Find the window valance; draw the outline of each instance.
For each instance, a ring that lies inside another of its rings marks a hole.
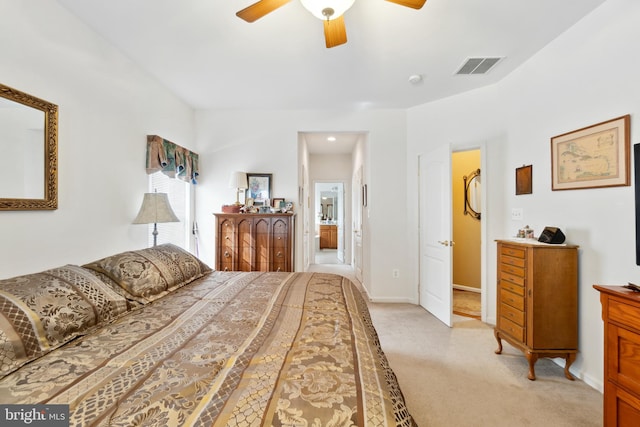
[[[146,167],[147,174],[152,174],[159,171],[172,178],[177,178],[197,185],[197,178],[199,174],[199,158],[198,154],[156,135],[147,135],[147,142]]]

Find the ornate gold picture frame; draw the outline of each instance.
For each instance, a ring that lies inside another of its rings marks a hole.
[[[25,160],[33,170],[41,174],[36,176],[35,183],[30,175],[22,175],[12,176],[12,180],[18,183],[29,183],[35,189],[40,188],[33,196],[28,192],[16,195],[13,190],[8,193],[0,192],[0,210],[55,210],[58,206],[58,106],[52,103],[4,85],[0,84],[0,103],[3,115],[0,119],[0,146],[5,156],[9,148],[21,148],[22,145],[15,146],[10,144],[25,144],[30,141],[34,146],[22,150]],[[39,123],[27,123],[19,118],[34,111],[40,114]],[[21,138],[15,135],[29,134],[29,137]],[[32,170],[27,167],[26,171]]]

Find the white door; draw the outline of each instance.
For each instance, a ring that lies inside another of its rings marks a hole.
[[[340,263],[344,263],[345,259],[345,252],[344,229],[344,217],[345,213],[344,204],[345,199],[344,194],[344,183],[337,183],[338,192],[337,200],[336,213],[337,235],[337,257]]]
[[[309,267],[311,254],[309,238],[311,225],[309,216],[310,216],[306,201],[309,189],[307,175],[304,163],[301,170],[302,180],[298,203],[299,214],[302,213],[301,218],[302,216],[303,248],[303,271],[307,271]]]
[[[352,223],[353,224],[352,228],[354,236],[352,244],[353,250],[353,262],[356,279],[363,283],[362,264],[363,253],[362,240],[363,197],[362,188],[363,177],[362,168],[360,167],[354,175],[352,181],[352,210],[353,214]]]
[[[446,145],[419,157],[419,179],[420,263],[420,288],[419,293],[420,305],[430,312],[448,326],[452,326],[452,259],[451,190],[451,151],[449,145]]]

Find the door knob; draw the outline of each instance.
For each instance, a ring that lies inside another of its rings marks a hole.
[[[453,246],[455,242],[446,240],[444,241],[439,241],[437,242],[444,246]]]

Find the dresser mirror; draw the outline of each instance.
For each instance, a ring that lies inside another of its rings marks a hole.
[[[4,160],[0,172],[0,210],[52,210],[57,208],[57,119],[58,109],[56,105],[10,87],[0,84],[0,149]]]

